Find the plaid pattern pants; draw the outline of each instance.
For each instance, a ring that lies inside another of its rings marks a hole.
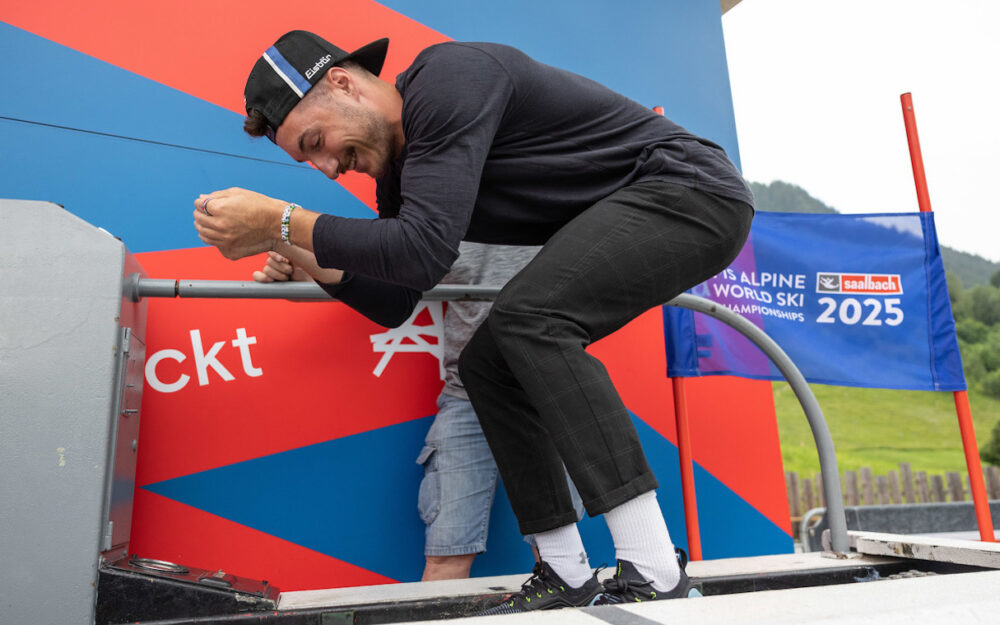
[[[658,486],[643,453],[634,426],[602,363],[584,351],[590,343],[609,335],[645,311],[666,301],[723,270],[737,255],[748,235],[754,210],[746,204],[665,182],[650,181],[629,186],[598,202],[560,229],[534,258],[500,293],[488,317],[462,352],[459,372],[478,416],[524,535],[549,530],[578,521],[562,469],[564,463],[590,515],[600,514]]]

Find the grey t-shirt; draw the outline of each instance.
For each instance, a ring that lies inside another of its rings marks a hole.
[[[448,284],[503,286],[533,258],[540,248],[535,246],[501,246],[462,242],[459,248],[459,257],[441,283]],[[465,399],[469,399],[458,374],[458,359],[465,346],[489,312],[492,303],[480,302],[453,301],[448,303],[444,319],[444,351],[445,385],[441,393]]]

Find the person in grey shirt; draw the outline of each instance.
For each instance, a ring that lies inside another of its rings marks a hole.
[[[458,372],[459,357],[466,344],[487,316],[492,305],[488,302],[453,301],[448,303],[444,317],[443,352],[445,383],[438,400],[439,411],[430,428],[418,461],[426,471],[419,490],[418,509],[426,527],[424,581],[467,577],[477,554],[485,551],[490,514],[499,477],[498,470]],[[459,249],[459,257],[441,283],[501,287],[535,256],[539,248],[532,246],[497,246],[463,242]],[[582,503],[573,488],[578,513],[582,516]]]
[[[443,351],[444,384],[437,400],[438,410],[417,459],[425,473],[418,493],[418,512],[426,526],[424,551],[426,560],[422,581],[468,578],[476,555],[485,551],[490,515],[499,478],[499,472],[458,372],[459,357],[466,344],[488,315],[491,304],[487,302],[454,301],[448,303],[443,322]],[[441,284],[503,286],[534,257],[539,248],[534,246],[498,246],[463,242],[457,259]],[[297,259],[297,264],[272,251],[261,271],[255,272],[254,279],[263,282],[313,279],[325,284],[340,279],[340,273],[321,270],[304,250],[288,248],[287,253]],[[575,487],[570,483],[571,494],[579,518],[583,516],[583,506]],[[533,545],[533,535],[527,541]]]

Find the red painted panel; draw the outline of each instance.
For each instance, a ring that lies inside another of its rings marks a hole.
[[[751,504],[779,527],[789,530],[789,511],[784,485],[784,478],[771,383],[734,377],[708,376],[686,380],[694,460]]]
[[[390,80],[410,63],[421,49],[448,38],[371,0],[340,0],[334,3],[285,3],[278,8],[271,2],[252,0],[236,3],[184,1],[172,2],[135,2],[131,0],[91,0],[87,2],[57,0],[41,3],[8,3],[0,15],[3,21],[231,110],[244,114],[242,91],[249,70],[265,48],[286,31],[304,28],[324,34],[330,41],[346,49],[353,49],[387,35],[392,39],[383,75]]]
[[[293,303],[280,300],[208,300],[150,299],[147,333],[147,363],[137,484],[142,485],[435,414],[435,397],[441,386],[436,359],[427,353],[396,354],[379,378],[372,373],[383,354],[374,352],[369,336],[386,331],[340,303]],[[137,255],[151,278],[247,279],[260,262],[260,258],[229,262],[212,247]],[[205,380],[198,378],[195,340],[190,331],[197,331],[204,360],[216,345],[215,361],[234,379],[226,380],[214,366],[205,366]],[[181,389],[163,393],[155,388],[157,382],[166,386],[184,383]],[[252,345],[236,346],[241,328]]]
[[[137,490],[135,498],[134,516],[144,522],[133,526],[130,551],[138,556],[163,560],[208,570],[222,569],[237,576],[258,580],[266,580],[283,591],[394,583],[392,579],[253,529],[143,490]]]

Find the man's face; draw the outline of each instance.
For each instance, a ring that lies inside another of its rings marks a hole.
[[[298,162],[308,161],[333,180],[346,171],[356,171],[377,179],[385,172],[394,155],[392,130],[388,121],[364,101],[336,89],[330,90],[323,86],[317,86],[322,92],[309,94],[288,114],[276,133],[276,143]]]

